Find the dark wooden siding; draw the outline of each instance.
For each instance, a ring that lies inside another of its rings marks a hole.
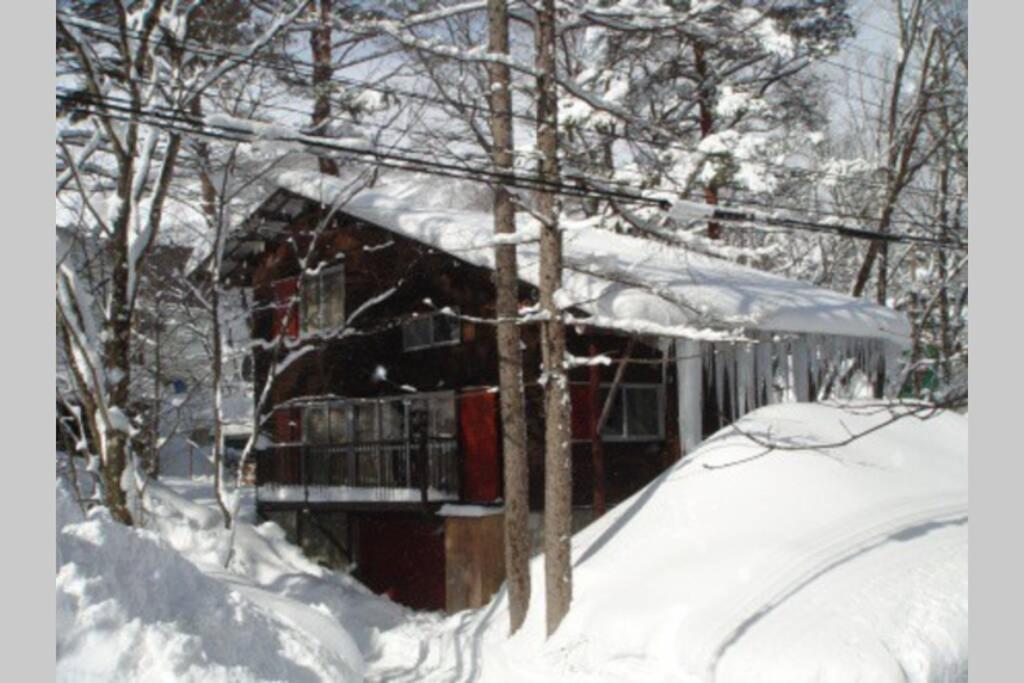
[[[329,394],[348,397],[370,397],[400,394],[402,386],[424,391],[452,390],[463,391],[498,385],[495,328],[486,322],[462,321],[460,344],[406,351],[402,347],[401,321],[413,315],[452,306],[467,318],[494,319],[492,272],[343,214],[325,234],[312,262],[332,263],[344,259],[346,277],[345,305],[347,316],[394,287],[394,292],[373,305],[367,305],[352,324],[357,332],[340,339],[325,340],[276,379],[272,394],[272,405],[292,399]],[[665,440],[645,443],[605,443],[608,502],[613,503],[635,492],[679,455],[675,424],[674,367],[663,368],[660,351],[651,344],[636,344],[633,355],[646,362],[627,366],[625,382],[660,384],[665,377]],[[523,332],[532,508],[541,509],[543,493],[543,405],[539,379],[541,362],[538,327],[524,325]],[[257,309],[254,330],[258,337],[271,341],[275,326],[275,283],[298,275],[298,264],[287,244],[271,245],[252,270]],[[587,356],[592,348],[620,359],[627,343],[626,336],[574,326],[568,330],[568,347],[573,356]],[[590,444],[580,440],[573,444],[574,476],[574,504],[589,504],[592,491]],[[293,234],[305,233],[320,220],[320,209],[312,206],[291,225]],[[269,364],[269,351],[258,352],[255,365],[258,385],[265,381]],[[524,303],[536,302],[536,289],[523,283],[519,294]],[[578,367],[570,372],[572,382],[587,382],[590,368]],[[615,366],[599,366],[601,382],[612,382]],[[377,366],[385,368],[387,380],[375,379]]]

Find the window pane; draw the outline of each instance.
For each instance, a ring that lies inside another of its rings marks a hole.
[[[400,400],[381,401],[381,440],[400,440],[404,438],[404,403]]]
[[[661,419],[658,409],[658,391],[656,387],[630,387],[625,390],[627,394],[626,408],[627,412],[627,432],[630,437],[659,437],[659,424]]]
[[[430,401],[431,419],[431,432],[433,436],[444,438],[450,438],[455,436],[455,410],[454,397],[449,395],[432,397]]]
[[[428,401],[424,399],[415,399],[410,402],[409,411],[409,421],[410,439],[413,444],[419,443],[421,435],[430,433],[430,414],[428,406]]]
[[[320,309],[318,291],[318,282],[316,278],[307,278],[302,282],[301,311],[301,317],[302,329],[307,330],[316,330],[320,328]]]
[[[355,417],[355,437],[358,442],[377,441],[376,428],[376,410],[377,406],[376,402],[359,402],[353,404],[353,408]]]
[[[343,403],[333,403],[330,407],[330,431],[332,444],[342,444],[351,442],[351,426],[349,420],[349,406]]]
[[[433,343],[438,344],[453,341],[459,341],[460,337],[461,326],[460,321],[456,317],[443,314],[438,314],[433,317]]]
[[[305,411],[306,415],[306,443],[317,445],[325,445],[329,443],[329,434],[326,408],[322,405],[308,406]]]
[[[345,321],[344,304],[345,300],[344,291],[344,272],[342,267],[336,267],[331,271],[323,275],[321,282],[323,317],[325,327],[336,327],[342,325]]]
[[[403,344],[406,349],[417,348],[430,345],[431,341],[431,318],[422,316],[403,323]]]
[[[624,436],[622,389],[621,387],[616,390],[613,403],[601,433],[604,436]],[[602,388],[600,393],[601,401],[600,399],[599,411],[603,410],[609,394],[609,388]]]

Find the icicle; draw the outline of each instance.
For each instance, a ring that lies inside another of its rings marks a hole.
[[[739,395],[740,397],[739,364],[739,350],[734,342],[729,344],[730,362],[729,366],[731,378],[730,384],[731,408],[731,421],[736,421],[742,414],[739,409],[740,403]]]
[[[757,388],[757,403],[761,404],[761,396],[763,391],[764,400],[765,404],[774,403],[772,375],[772,348],[770,335],[762,335],[756,348]]]
[[[753,346],[749,344],[741,344],[738,349],[737,361],[739,381],[737,391],[739,398],[739,412],[741,416],[753,410],[756,404],[755,397],[756,388],[754,364],[755,360]]]
[[[795,399],[799,402],[808,402],[810,399],[809,388],[809,352],[807,342],[805,337],[801,335],[792,343],[794,373],[793,371]]]
[[[677,379],[678,413],[679,428],[684,454],[692,452],[702,440],[702,421],[703,411],[701,402],[703,386],[701,343],[690,340],[677,340],[675,344]]]
[[[715,350],[715,356],[714,360],[715,366],[715,386],[717,406],[719,415],[724,414],[725,374],[726,357],[725,348],[726,344],[714,344]]]
[[[808,379],[812,389],[809,388],[808,401],[812,401],[816,399],[818,390],[820,389],[820,368],[819,353],[820,349],[819,344],[820,341],[817,335],[807,335],[808,363]]]
[[[775,345],[775,350],[778,362],[778,375],[780,376],[782,388],[782,395],[780,401],[791,401],[791,386],[792,386],[790,362],[790,344],[785,340],[780,339]]]

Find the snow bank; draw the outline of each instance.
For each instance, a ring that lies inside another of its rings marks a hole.
[[[57,681],[280,681],[361,680],[364,665],[356,645],[336,628],[330,639],[313,635],[306,624],[298,624],[295,613],[274,610],[247,594],[240,577],[238,587],[207,574],[153,531],[129,528],[112,521],[101,509],[84,517],[59,483],[57,491]],[[182,526],[177,541],[190,534],[184,529],[208,526],[213,520],[199,504],[189,507],[183,499],[175,501],[192,522]],[[243,524],[246,545],[252,547],[253,528]]]
[[[551,640],[544,640],[543,557],[532,563],[533,598],[523,632],[507,641],[507,602],[501,595],[488,609],[454,616],[438,631],[439,649],[454,641],[447,654],[415,671],[420,679],[778,682],[827,681],[958,681],[967,679],[967,420],[949,412],[924,421],[908,416],[841,448],[817,449],[888,420],[891,411],[865,405],[843,408],[831,405],[791,404],[761,408],[740,420],[739,430],[796,448],[769,452],[728,427],[642,490],[573,538],[574,598],[569,615]]]

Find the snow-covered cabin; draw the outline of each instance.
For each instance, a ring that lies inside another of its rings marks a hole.
[[[383,175],[370,186],[358,175],[340,178],[296,170],[280,173],[273,192],[232,236],[226,250],[225,271],[228,283],[254,292],[255,395],[272,381],[263,411],[265,446],[257,455],[258,512],[285,525],[310,551],[330,562],[354,562],[358,576],[370,587],[416,607],[459,609],[484,603],[501,583],[501,452],[493,287],[494,240],[489,191],[475,184],[404,174]],[[759,405],[786,400],[811,401],[859,368],[870,373],[896,356],[908,340],[909,326],[903,315],[872,303],[679,248],[595,229],[583,221],[566,225],[564,283],[560,298],[570,317],[574,523],[581,527],[603,508],[631,495],[713,432]],[[543,421],[541,405],[539,329],[526,323],[522,328],[532,504],[539,527],[543,485]],[[521,214],[517,229],[521,308],[526,316],[537,301],[538,251],[535,221]],[[600,434],[594,428],[606,402],[611,406]]]

